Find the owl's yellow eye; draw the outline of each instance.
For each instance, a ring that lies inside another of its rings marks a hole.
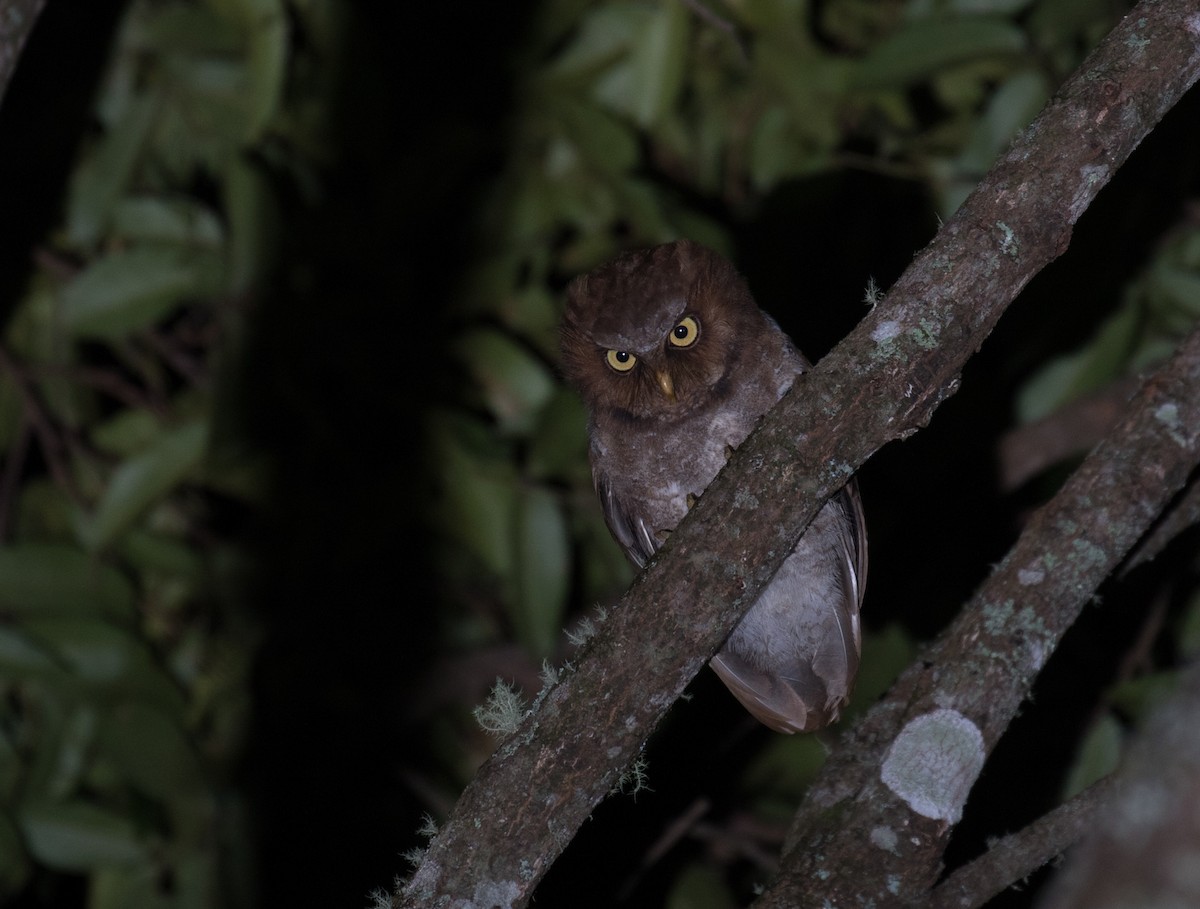
[[[680,348],[686,348],[692,346],[698,338],[700,330],[699,322],[693,317],[686,316],[677,323],[668,336],[671,345]]]
[[[627,372],[632,369],[637,360],[636,356],[622,350],[608,350],[606,356],[607,363],[615,370],[619,372]]]

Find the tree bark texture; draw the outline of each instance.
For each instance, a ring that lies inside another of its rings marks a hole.
[[[1200,15],[1193,0],[1144,0],[1072,77],[866,319],[790,391],[737,452],[580,655],[575,667],[542,693],[517,729],[479,770],[402,893],[405,906],[480,907],[524,905],[555,858],[637,755],[660,719],[755,599],[821,505],[881,446],[916,431],[957,387],[959,372],[1027,282],[1067,248],[1074,223],[1141,140],[1200,75]],[[834,876],[828,894],[858,892],[847,850],[828,865],[799,862],[809,849],[836,841],[837,816],[853,809],[848,795],[870,784],[880,791],[893,834],[905,841],[895,853],[877,847],[869,856],[902,877],[896,891],[882,890],[892,902],[929,886],[950,819],[922,817],[878,782],[878,760],[888,742],[875,733],[858,733],[840,754],[843,764],[864,763],[844,793],[830,776],[800,814],[799,849],[791,852],[782,885],[828,870]],[[1004,710],[992,712],[985,682],[1001,686],[1016,703],[1057,639],[1039,610],[1006,595],[982,611],[997,628],[988,642],[1004,649],[974,675],[964,667],[956,685],[975,685],[976,695],[961,691],[923,730],[936,735],[945,720],[969,761],[980,759],[1006,725]],[[1086,585],[1136,540],[1132,523],[1117,542],[1084,523],[1077,529],[1085,550],[1069,565],[1071,582]],[[917,669],[908,693],[894,702],[891,729],[906,728],[931,711],[907,707],[942,684]],[[1174,385],[1160,406],[1187,407]],[[1036,589],[1060,589],[1068,582],[1057,576]],[[1038,563],[1033,552],[1029,562],[1010,561],[1014,573]],[[1012,631],[999,627],[1006,618],[1019,621]],[[799,904],[822,903],[815,891]],[[841,894],[831,905],[853,905]],[[906,828],[894,811],[908,812]]]
[[[17,65],[20,55],[38,17],[45,5],[46,0],[0,0],[0,103],[2,101]]]
[[[1042,667],[1101,582],[1114,570],[1181,488],[1200,459],[1200,329],[1196,329],[1167,365],[1146,381],[1114,432],[1091,454],[1052,500],[1034,515],[1016,543],[958,617],[919,661],[905,671],[885,700],[872,709],[823,769],[796,815],[780,874],[757,905],[762,908],[807,905],[814,891],[833,906],[849,906],[864,898],[881,907],[919,898],[932,887],[941,870],[941,856],[983,763],[1017,712]]]

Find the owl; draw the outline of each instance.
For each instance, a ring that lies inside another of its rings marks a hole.
[[[724,257],[698,244],[686,240],[624,254],[571,284],[561,330],[562,364],[567,380],[578,390],[589,412],[589,454],[594,484],[609,529],[632,563],[643,568],[753,427],[809,365],[775,322],[756,305],[743,278]],[[860,499],[853,481],[825,504],[767,586],[709,663],[739,701],[761,722],[779,732],[813,731],[835,720],[849,697],[860,657],[859,611],[866,580],[866,539]]]

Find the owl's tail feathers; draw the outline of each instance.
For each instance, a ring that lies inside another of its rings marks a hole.
[[[722,650],[712,658],[709,664],[742,705],[758,720],[773,730],[782,733],[809,732],[824,727],[836,719],[841,705],[841,699],[832,705],[827,704],[826,687],[810,670],[804,674],[808,677],[797,679],[785,679],[766,673],[728,650]]]
[[[859,665],[860,649],[859,621],[856,600],[844,597],[833,599],[821,627],[823,634],[810,658],[799,658],[781,671],[767,672],[725,646],[711,659],[710,665],[734,695],[753,716],[773,730],[784,733],[815,731],[837,720],[841,709],[849,700]]]

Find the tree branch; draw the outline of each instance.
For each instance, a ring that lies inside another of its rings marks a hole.
[[[20,55],[37,19],[45,5],[46,0],[10,0],[0,8],[0,103],[2,101],[17,65]]]
[[[959,371],[1024,285],[1067,247],[1073,224],[1133,149],[1200,74],[1200,21],[1190,0],[1144,0],[1068,83],[862,324],[792,389],[732,458],[583,653],[577,667],[544,692],[520,725],[478,772],[402,893],[404,906],[521,906],[595,805],[608,794],[622,769],[634,759],[659,720],[754,600],[818,509],[877,448],[915,432],[957,386]],[[924,868],[902,888],[910,893],[929,887]],[[1031,627],[1024,641],[1030,647],[1047,640]],[[927,823],[921,827],[925,845],[937,839]],[[1022,651],[1023,667],[1032,670],[1031,653]],[[989,738],[1004,727],[984,723]]]
[[[1035,514],[1012,549],[956,619],[919,661],[904,672],[885,700],[872,709],[823,768],[796,815],[781,874],[757,905],[760,909],[795,905],[798,893],[810,901],[816,893],[834,905],[851,905],[854,897],[884,906],[923,895],[936,881],[946,843],[984,761],[1027,696],[1038,673],[1101,582],[1113,571],[1183,484],[1200,458],[1200,332],[1197,328],[1168,363],[1142,386],[1125,417],[1048,504]]]
[[[1052,465],[1086,452],[1109,432],[1137,387],[1135,377],[1122,377],[1095,392],[1072,401],[1039,420],[1016,427],[1004,434],[1000,441],[998,455],[1000,481],[1003,489],[1012,491]]]
[[[1110,776],[1099,781],[1018,832],[1000,839],[980,857],[957,869],[933,891],[925,905],[926,909],[977,909],[1014,883],[1023,879],[1064,852],[1094,827],[1097,815],[1109,805],[1114,789],[1114,778]]]

